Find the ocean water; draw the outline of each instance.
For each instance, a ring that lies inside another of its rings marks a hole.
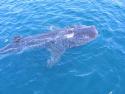
[[[125,0],[1,0],[0,3],[0,48],[11,42],[14,36],[18,35],[22,36],[26,36],[38,34],[50,31],[51,27],[58,28],[64,28],[69,26],[81,24],[84,25],[95,25],[99,33],[98,38],[92,42],[86,45],[75,48],[69,49],[64,53],[59,63],[50,69],[46,67],[47,62],[46,61],[50,55],[48,51],[39,48],[26,51],[22,53],[10,55],[0,60],[0,94],[125,94]]]

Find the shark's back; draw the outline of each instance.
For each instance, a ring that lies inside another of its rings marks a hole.
[[[61,30],[53,31],[40,34],[32,36],[24,37],[17,36],[15,37],[14,38],[12,42],[6,46],[0,49],[0,53],[1,55],[6,54],[15,53],[26,50],[26,49],[38,47],[45,48],[49,50],[51,54],[51,56],[49,60],[46,62],[48,62],[48,66],[52,66],[53,64],[57,63],[61,56],[66,50],[66,49],[83,45],[95,39],[96,38],[98,33],[97,32],[96,28],[94,26],[90,26],[84,27],[86,26],[79,26],[81,27],[77,26],[79,27],[65,29]]]

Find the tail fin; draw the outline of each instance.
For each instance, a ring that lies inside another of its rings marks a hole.
[[[5,46],[4,48],[1,48],[0,51],[0,60],[7,56],[6,51],[7,50]]]

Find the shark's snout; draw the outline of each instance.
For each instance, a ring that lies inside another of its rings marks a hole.
[[[80,33],[79,35],[80,37],[80,34],[83,39],[84,40],[89,40],[87,41],[95,39],[98,35],[98,32],[95,26],[86,26],[88,27],[84,27],[82,28]],[[82,36],[83,36],[84,37],[82,37]]]
[[[91,30],[90,35],[92,38],[96,38],[98,36],[98,32],[95,26],[91,26]]]

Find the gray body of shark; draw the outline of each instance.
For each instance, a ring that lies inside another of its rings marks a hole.
[[[23,51],[24,51],[30,48],[34,48],[39,47],[48,49],[51,54],[51,56],[49,60],[46,62],[48,62],[48,66],[52,66],[56,63],[57,63],[61,56],[65,51],[66,49],[83,45],[97,38],[98,33],[95,26],[76,26],[74,27],[73,27],[61,30],[54,31],[41,34],[32,36],[24,37],[16,36],[11,43],[4,47],[0,49],[0,55],[7,55],[17,53]]]

